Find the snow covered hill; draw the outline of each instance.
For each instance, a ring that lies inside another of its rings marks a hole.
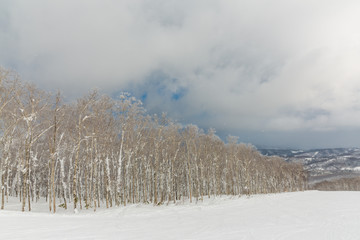
[[[107,209],[100,209],[95,213],[91,210],[83,210],[78,214],[63,212],[52,214],[46,212],[47,204],[43,203],[34,204],[33,212],[19,212],[20,206],[18,202],[6,204],[7,210],[0,211],[0,219],[1,239],[158,239],[287,239],[317,239],[360,239],[360,192],[328,192],[308,191],[303,192],[262,195],[247,197],[225,197],[213,199],[206,199],[202,202],[190,204],[186,202],[155,207],[151,205],[130,205],[126,207]]]
[[[261,153],[267,156],[279,156],[290,162],[298,162],[303,164],[305,169],[309,172],[310,176],[309,182],[314,183],[326,180],[339,179],[339,178],[360,176],[360,148],[332,148],[330,149],[319,149],[305,150],[283,149],[258,149]]]

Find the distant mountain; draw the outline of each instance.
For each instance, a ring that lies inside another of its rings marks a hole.
[[[303,164],[305,168],[309,173],[309,180],[310,184],[325,180],[337,179],[338,178],[360,176],[360,148],[333,148],[329,149],[316,149],[308,150],[286,149],[258,149],[263,155],[272,156],[279,156],[290,162],[298,162]]]

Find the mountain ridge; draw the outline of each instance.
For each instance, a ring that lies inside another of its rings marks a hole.
[[[278,156],[283,158],[289,162],[295,162],[303,164],[305,169],[309,172],[309,184],[311,184],[322,181],[342,178],[360,176],[360,148],[317,148],[308,150],[294,149],[277,149],[274,148],[270,149],[258,149],[259,152],[266,156]]]

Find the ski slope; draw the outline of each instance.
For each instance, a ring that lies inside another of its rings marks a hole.
[[[0,211],[0,221],[1,239],[158,239],[281,239],[304,239],[308,240],[313,239],[360,239],[360,192],[328,192],[308,191],[304,192],[261,195],[246,197],[226,197],[206,199],[202,202],[192,203],[183,202],[155,207],[151,205],[131,205],[123,207],[108,209],[99,209],[95,213],[91,210],[83,210],[78,214],[74,214],[70,211],[59,210],[57,214],[49,214],[46,203],[38,203],[34,205],[33,212],[20,212],[20,203],[13,198],[6,206],[6,210]]]

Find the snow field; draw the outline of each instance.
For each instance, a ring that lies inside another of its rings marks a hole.
[[[307,191],[303,192],[236,197],[205,198],[203,202],[191,203],[186,202],[159,206],[145,205],[131,205],[124,207],[105,209],[98,209],[95,213],[91,210],[83,210],[78,214],[74,214],[71,210],[65,211],[61,209],[55,214],[48,213],[48,206],[46,202],[33,204],[33,212],[20,212],[20,204],[17,199],[13,199],[5,206],[7,210],[0,211],[0,221],[1,239],[303,239],[307,240],[314,239],[360,239],[360,192],[329,192]]]

